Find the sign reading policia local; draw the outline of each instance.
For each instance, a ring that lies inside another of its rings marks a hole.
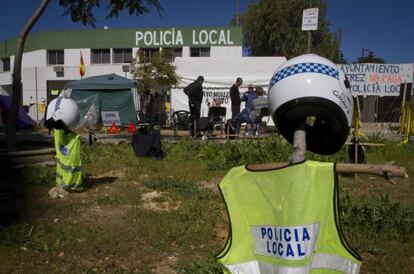
[[[105,29],[83,30],[70,30],[60,31],[38,32],[31,33],[26,40],[24,52],[28,52],[43,49],[69,49],[96,48],[100,49],[105,48],[155,48],[200,47],[223,46],[242,46],[242,27],[198,27],[196,28],[166,28],[124,29]],[[8,57],[15,54],[15,47],[17,39],[9,39],[11,40],[0,41],[0,58]]]
[[[240,35],[234,28],[233,32],[230,28],[224,29],[225,28],[199,29],[180,29],[172,28],[170,29],[149,30],[143,31],[136,31],[135,36],[135,47],[171,47],[194,46],[231,46],[240,45],[241,40]]]

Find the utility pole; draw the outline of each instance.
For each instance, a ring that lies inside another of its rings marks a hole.
[[[309,29],[308,34],[307,49],[307,53],[311,53],[312,43],[312,39],[311,32]],[[309,8],[312,8],[312,0],[309,0]]]
[[[374,104],[374,122],[378,122],[379,103],[379,96],[377,95],[373,95],[376,96],[372,99],[375,99]],[[365,63],[364,60],[365,56],[365,52],[369,53],[371,50],[368,48],[362,48],[361,53],[361,63]],[[368,111],[368,121],[370,120],[369,115],[370,111]],[[367,98],[366,100],[369,100],[366,102],[370,102],[371,100]],[[369,97],[372,98],[372,97],[373,96]],[[364,113],[366,113],[365,110]]]
[[[239,26],[240,8],[240,0],[236,0],[236,26]]]

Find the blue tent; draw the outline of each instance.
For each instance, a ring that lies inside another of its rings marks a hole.
[[[17,130],[18,128],[19,130],[26,129],[31,129],[35,126],[35,122],[34,122],[23,108],[21,105],[18,110]],[[11,108],[11,104],[12,100],[11,96],[8,96],[0,95],[0,101],[1,119],[4,127],[6,125],[7,121],[7,116]]]

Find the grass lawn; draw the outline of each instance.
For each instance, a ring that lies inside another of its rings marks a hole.
[[[215,256],[224,246],[228,233],[228,220],[223,202],[217,186],[221,179],[231,167],[251,163],[286,161],[290,153],[291,146],[276,137],[220,144],[212,142],[201,143],[185,139],[177,144],[163,144],[165,160],[136,158],[130,145],[83,144],[82,152],[85,192],[54,200],[46,194],[54,184],[54,167],[13,170],[1,168],[0,201],[0,273],[221,273],[220,266],[215,260]],[[413,199],[414,145],[404,146],[387,142],[386,146],[369,148],[366,155],[367,163],[384,163],[392,160],[408,169],[410,179],[398,178],[391,182],[378,176],[360,175],[356,181],[353,176],[340,176],[341,198],[341,217],[343,228],[349,242],[363,258],[362,273],[414,273],[414,203]],[[307,159],[326,161],[347,162],[346,149],[334,155],[324,157],[309,153]]]

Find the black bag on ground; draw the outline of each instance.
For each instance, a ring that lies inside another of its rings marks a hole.
[[[229,135],[228,138],[231,139],[235,139],[235,134],[234,136],[235,132],[234,130],[235,126],[235,119],[231,119],[227,120],[227,121],[225,125],[225,132],[226,136],[227,134]]]
[[[209,126],[209,118],[207,117],[202,117],[200,118],[196,121],[197,125],[197,131],[207,131]]]
[[[357,163],[360,164],[364,162],[365,158],[365,147],[361,145],[358,145],[357,150]],[[349,163],[355,163],[355,144],[352,144],[348,145],[348,157]]]
[[[141,157],[154,157],[157,159],[163,159],[163,152],[161,146],[161,139],[160,130],[154,129],[140,128],[137,132],[132,135],[132,146],[136,156]]]

